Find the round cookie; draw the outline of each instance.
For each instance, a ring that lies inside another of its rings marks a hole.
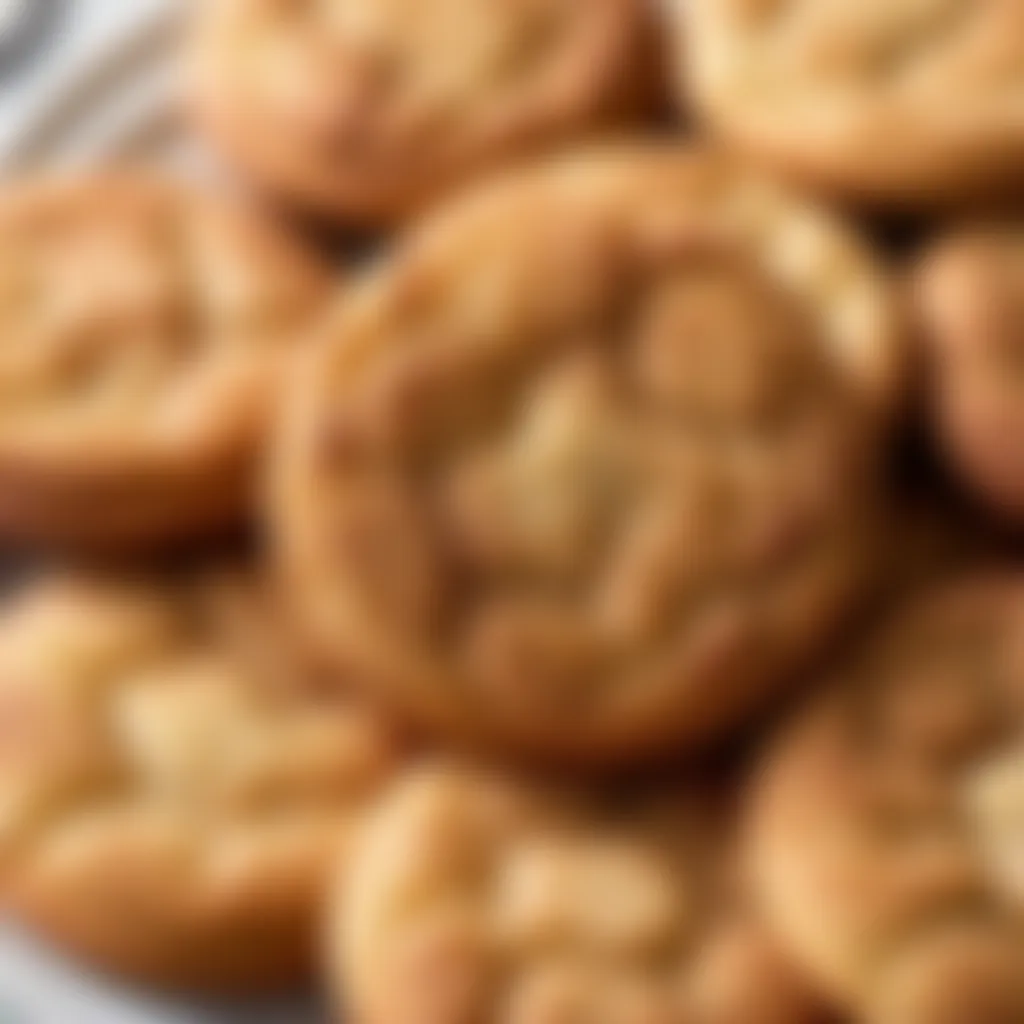
[[[860,589],[873,478],[867,456],[881,407],[894,399],[897,347],[885,287],[870,256],[838,226],[726,161],[693,152],[629,149],[580,155],[493,184],[430,221],[390,263],[356,289],[293,385],[273,464],[272,527],[285,585],[309,639],[345,677],[428,729],[486,748],[595,766],[689,750],[729,731],[771,700],[800,664],[817,652]]]
[[[1017,190],[1024,163],[1024,6],[1017,0],[707,0],[697,3],[671,0],[679,26],[679,88],[712,128],[753,157],[838,197],[884,207],[919,207],[989,198],[992,190]]]
[[[1024,579],[1015,575],[972,575],[910,598],[857,651],[834,684],[807,707],[774,743],[753,795],[751,841],[755,880],[770,921],[798,963],[828,991],[870,1024],[992,1024],[1024,1020],[1024,914],[1022,805],[1024,706]]]
[[[805,1024],[818,1019],[816,1002],[753,917],[732,874],[726,831],[717,811],[695,794],[568,793],[456,767],[433,767],[404,778],[372,817],[352,860],[351,889],[332,927],[329,962],[339,999],[349,1017],[370,1024],[547,1024],[570,1021],[599,1021],[603,1024],[741,1024]]]
[[[939,243],[924,258],[918,273],[916,293],[928,380],[926,398],[942,451],[972,492],[1006,521],[1024,525],[1024,397],[1019,386],[1024,368],[1024,225],[1001,224],[965,229]]]
[[[315,965],[316,921],[328,879],[364,810],[397,761],[398,748],[374,717],[350,704],[321,703],[306,695],[251,583],[230,578],[180,583],[63,577],[39,582],[5,611],[0,627],[0,891],[5,908],[59,946],[106,970],[160,986],[245,992],[294,985],[307,979]]]
[[[192,34],[191,78],[197,116],[217,145],[240,170],[280,200],[326,219],[370,228],[386,226],[410,215],[460,181],[489,168],[632,122],[649,112],[661,84],[650,9],[644,0],[483,0],[331,0],[316,4],[295,0],[211,0],[197,7]]]
[[[255,466],[277,381],[329,292],[326,270],[287,240],[235,210],[166,181],[127,172],[72,179],[7,184],[0,194],[0,539],[68,547],[153,546],[237,524],[248,512]]]

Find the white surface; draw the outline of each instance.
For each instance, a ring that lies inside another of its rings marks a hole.
[[[49,25],[44,14],[40,39],[31,33],[0,61],[0,166],[9,171],[31,166],[88,162],[123,146],[134,132],[149,126],[158,115],[169,116],[173,65],[169,42],[181,0],[32,0],[36,3],[54,5]]]
[[[91,976],[10,929],[0,929],[0,1023],[5,1024],[322,1024],[325,1018],[317,1014],[305,1000],[280,1000],[270,1003],[224,1006],[204,1005],[163,999],[127,990],[105,980]]]
[[[30,8],[30,0],[0,0],[0,42],[4,41],[15,30],[25,17]]]
[[[86,163],[132,148],[170,120],[173,85],[169,47],[178,0],[29,0],[33,5],[52,2],[62,7],[52,29],[27,52],[6,53],[0,20],[0,173],[11,174],[28,168]],[[0,922],[0,1024],[322,1024],[323,1017],[304,1000],[254,1006],[213,1006],[156,998],[98,978],[29,940],[11,925]]]

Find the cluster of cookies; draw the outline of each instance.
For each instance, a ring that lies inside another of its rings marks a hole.
[[[354,1024],[1024,1024],[1024,578],[1015,564],[1015,528],[1024,528],[1024,225],[1005,212],[1024,199],[1024,0],[206,0],[191,16],[185,48],[193,119],[258,205],[135,168],[3,186],[0,203],[0,538],[11,551],[46,555],[0,612],[0,895],[18,918],[91,964],[162,987],[250,992],[300,983],[319,969]],[[378,256],[339,262],[323,238],[348,231],[376,237]]]

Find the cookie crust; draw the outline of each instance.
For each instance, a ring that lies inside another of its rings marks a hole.
[[[569,1019],[599,1019],[610,1024],[698,1020],[712,1024],[754,1020],[768,1024],[809,1024],[818,1018],[816,1001],[782,958],[745,904],[730,871],[728,827],[710,802],[684,792],[578,794],[447,765],[422,768],[403,778],[371,819],[354,856],[349,901],[332,923],[329,965],[343,1011],[368,1024],[453,1024],[470,1021],[530,1024]]]
[[[650,9],[638,0],[595,0],[583,5],[556,0],[446,0],[428,5],[411,0],[345,0],[317,6],[256,0],[217,0],[198,5],[192,36],[193,107],[209,135],[235,166],[278,199],[324,219],[370,228],[394,225],[455,185],[490,168],[629,124],[650,110],[662,83]]]
[[[865,458],[880,408],[894,400],[899,344],[884,283],[870,255],[837,225],[709,154],[627,149],[583,155],[490,185],[426,225],[392,263],[359,288],[293,384],[272,469],[271,524],[285,585],[311,635],[342,674],[412,721],[464,743],[591,765],[691,749],[736,726],[766,702],[838,622],[859,588],[872,485]]]
[[[968,489],[1007,523],[1024,524],[1024,405],[1019,388],[1024,342],[1024,225],[1009,224],[966,227],[936,244],[923,258],[916,277],[915,288],[927,379],[927,400],[934,432],[944,454]]]
[[[93,177],[10,184],[0,193],[0,321],[4,334],[0,365],[0,534],[8,541],[70,547],[153,546],[236,524],[245,519],[254,483],[254,463],[265,434],[274,387],[330,293],[327,270],[289,240],[240,212],[173,183],[135,172],[109,173]]]
[[[329,877],[344,857],[357,821],[398,760],[398,747],[378,720],[353,705],[319,704],[306,694],[284,647],[278,645],[251,581],[232,576],[176,583],[84,577],[48,579],[35,584],[6,611],[0,629],[0,807],[0,891],[6,908],[49,940],[102,969],[159,987],[244,993],[297,985],[314,969],[317,911]]]
[[[800,715],[773,745],[752,802],[752,847],[758,887],[772,923],[800,964],[846,1007],[872,1022],[930,1024],[953,1020],[1018,1020],[1024,1012],[1024,991],[1019,970],[1022,953],[1020,862],[1021,715],[1024,671],[1020,641],[1024,586],[1019,575],[974,574],[911,598],[850,659],[850,668]]]
[[[990,200],[993,193],[1016,193],[1024,160],[1024,7],[1015,0],[976,3],[971,0],[884,0],[878,3],[822,3],[817,0],[713,0],[695,5],[676,0],[674,7],[681,40],[678,76],[681,90],[714,129],[754,158],[836,197],[883,208],[922,208]]]

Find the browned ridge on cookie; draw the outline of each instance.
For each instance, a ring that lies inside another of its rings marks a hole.
[[[1024,258],[1024,222],[976,225],[956,231],[925,254],[917,275],[916,292],[929,410],[937,442],[965,485],[1007,523],[1024,524]]]

